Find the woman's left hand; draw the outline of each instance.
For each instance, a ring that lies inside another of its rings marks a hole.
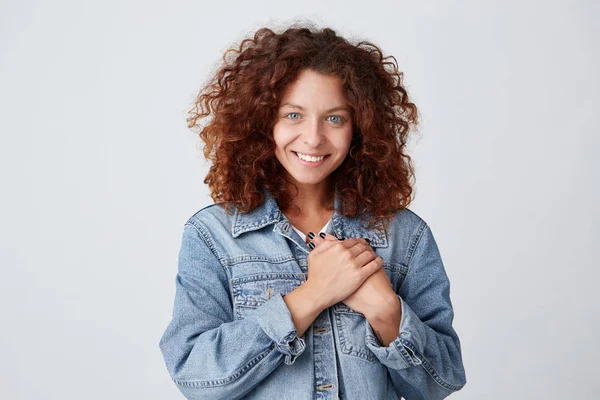
[[[383,312],[398,298],[383,267],[376,272],[369,276],[357,290],[341,302],[354,310],[361,313],[368,318],[372,318],[376,317],[378,313]],[[326,240],[339,240],[334,236],[327,233],[325,239],[317,235],[311,240],[316,246]]]

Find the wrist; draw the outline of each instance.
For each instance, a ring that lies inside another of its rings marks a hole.
[[[363,313],[368,320],[376,323],[389,320],[390,316],[393,316],[401,313],[401,304],[400,300],[396,294],[384,300],[378,305]]]
[[[297,336],[301,338],[312,323],[320,313],[319,305],[313,301],[312,295],[311,291],[301,285],[282,297],[291,315],[292,320],[296,329]]]
[[[322,311],[329,307],[328,301],[323,295],[322,291],[312,285],[310,281],[306,281],[306,282],[297,288],[302,294],[307,304],[309,304],[315,315],[319,315]]]

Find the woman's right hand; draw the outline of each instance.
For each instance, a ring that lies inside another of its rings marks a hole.
[[[305,285],[309,286],[315,294],[323,309],[345,299],[357,290],[367,278],[381,268],[382,264],[369,244],[363,238],[350,238],[343,240],[324,240],[320,243],[308,254],[308,277]]]

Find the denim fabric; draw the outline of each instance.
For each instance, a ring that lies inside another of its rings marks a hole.
[[[214,204],[204,207],[185,222],[175,281],[176,289],[172,319],[160,340],[159,346],[173,381],[186,399],[374,399],[443,399],[466,384],[459,339],[452,325],[454,314],[450,298],[450,284],[434,237],[427,223],[409,209],[402,210],[394,217],[385,232],[364,228],[359,218],[348,218],[339,213],[339,192],[335,198],[335,210],[326,231],[340,238],[365,237],[384,262],[384,268],[401,303],[402,315],[398,337],[387,347],[381,345],[364,315],[339,302],[321,313],[302,337],[298,337],[289,311],[282,297],[306,281],[308,269],[307,258],[311,250],[293,228],[268,191],[264,190],[265,201],[251,213],[228,215],[221,206]]]

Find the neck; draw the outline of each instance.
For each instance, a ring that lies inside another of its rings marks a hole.
[[[285,212],[291,212],[300,215],[314,217],[326,214],[334,208],[330,206],[332,202],[334,194],[332,185],[329,182],[325,181],[317,185],[308,185],[296,183],[298,190],[298,194],[292,199],[288,208]],[[295,189],[290,185],[289,190],[295,193]],[[298,209],[300,210],[298,214]]]

